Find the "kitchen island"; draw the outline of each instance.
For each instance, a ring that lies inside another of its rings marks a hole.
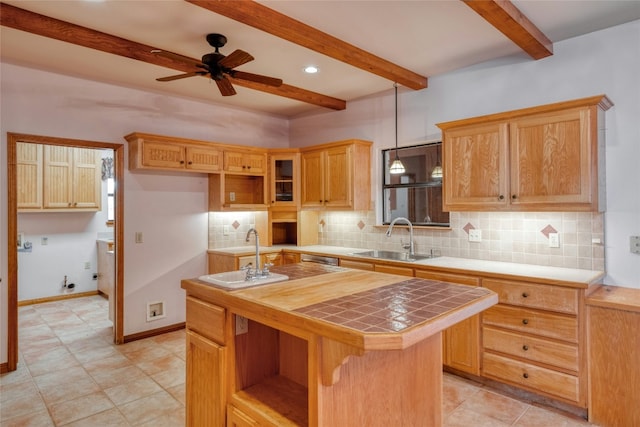
[[[380,273],[313,264],[294,264],[272,268],[274,272],[289,275],[288,281],[231,291],[195,279],[183,280],[182,285],[187,294],[187,425],[234,426],[268,425],[353,426],[437,426],[441,424],[442,392],[442,331],[447,328],[497,303],[497,294],[487,289]]]

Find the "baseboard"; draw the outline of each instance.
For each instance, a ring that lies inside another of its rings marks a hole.
[[[179,330],[184,329],[186,325],[185,321],[180,323],[159,328],[128,335],[124,336],[124,343],[152,337]]]
[[[76,298],[98,295],[99,293],[96,289],[95,291],[91,291],[74,293],[55,296],[26,300],[18,301],[18,306],[24,306],[44,303],[57,301]]]
[[[8,365],[8,363],[6,362],[0,364],[0,374],[4,374],[8,372],[9,372]]]

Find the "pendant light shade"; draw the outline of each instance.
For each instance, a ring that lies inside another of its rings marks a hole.
[[[436,149],[437,158],[436,165],[433,169],[431,173],[431,178],[434,180],[441,180],[443,177],[443,171],[442,167],[440,163],[439,150],[438,146]]]
[[[397,83],[394,83],[395,95],[395,148],[396,146],[395,153],[395,158],[390,167],[389,172],[391,174],[401,174],[405,172],[405,168],[398,156],[398,118],[397,95]]]

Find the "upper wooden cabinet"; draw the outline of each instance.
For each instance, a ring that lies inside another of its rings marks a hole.
[[[232,151],[224,150],[224,170],[227,172],[253,174],[265,174],[267,169],[267,158],[266,151],[254,152]]]
[[[212,143],[188,140],[179,138],[167,137],[138,133],[133,133],[124,137],[129,143],[129,170],[145,169],[176,170],[209,173],[222,171],[223,155],[221,149]]]
[[[444,198],[443,204],[446,211],[480,211],[503,210],[532,211],[591,211],[604,210],[604,183],[598,182],[604,178],[604,112],[613,105],[605,95],[452,122],[437,124],[443,130]]]
[[[371,142],[358,140],[347,140],[303,149],[301,157],[301,199],[303,208],[319,208],[361,210],[369,210],[371,200],[370,173]]]
[[[17,143],[18,195],[18,210],[24,212],[65,211],[97,211],[101,209],[100,152],[96,149],[25,143]]]
[[[300,204],[300,155],[298,150],[279,150],[269,154],[269,171],[270,203],[271,207],[298,207]]]
[[[43,154],[42,145],[38,144],[26,143],[17,142],[16,146],[17,168],[17,206],[19,210],[42,209],[43,183]]]

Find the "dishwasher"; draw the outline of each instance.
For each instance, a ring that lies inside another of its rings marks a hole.
[[[301,254],[301,262],[310,262],[322,264],[326,265],[339,266],[339,259],[334,257],[323,256],[307,254]]]

